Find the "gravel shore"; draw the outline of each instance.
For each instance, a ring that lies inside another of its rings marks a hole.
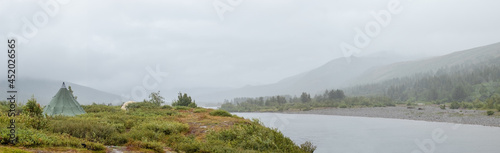
[[[370,117],[403,119],[414,120],[455,123],[464,124],[468,124],[488,126],[500,127],[500,117],[496,116],[486,116],[486,111],[476,110],[453,110],[449,109],[443,110],[436,106],[422,106],[411,109],[404,107],[399,106],[397,107],[386,107],[364,108],[334,108],[318,109],[307,111],[299,111],[287,112],[285,113],[302,114],[318,114],[327,115],[350,116]]]

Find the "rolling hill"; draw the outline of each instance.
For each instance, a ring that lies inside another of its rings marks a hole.
[[[362,57],[352,57],[350,63],[344,58],[338,58],[331,61],[318,68],[286,78],[276,83],[272,84],[256,86],[248,86],[237,89],[223,91],[205,95],[200,95],[198,99],[205,101],[221,101],[224,99],[231,99],[237,97],[253,97],[266,96],[290,94],[291,95],[297,95],[302,92],[317,93],[321,92],[327,89],[336,89],[348,86],[350,85],[350,80],[356,78],[362,74],[367,70],[374,67],[378,67],[397,62],[414,59],[417,57],[407,57],[390,53],[385,52]]]
[[[370,69],[355,79],[352,80],[352,84],[360,84],[375,83],[391,79],[400,77],[409,76],[419,73],[434,72],[441,68],[450,67],[467,64],[474,64],[488,62],[486,61],[500,62],[500,43],[497,43],[489,45],[483,46],[461,51],[454,52],[450,54],[445,55],[426,59],[422,60],[410,61],[394,63],[386,66],[381,67],[377,67]]]

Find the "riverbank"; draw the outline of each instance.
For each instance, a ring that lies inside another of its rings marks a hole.
[[[385,118],[404,119],[411,120],[415,120],[437,122],[443,122],[464,124],[468,124],[488,126],[500,127],[500,116],[487,116],[486,111],[482,110],[471,110],[449,109],[443,110],[436,106],[423,106],[411,109],[401,106],[395,107],[381,107],[359,108],[333,108],[315,109],[308,111],[287,111],[283,113],[296,114],[316,114],[327,115],[350,116]]]

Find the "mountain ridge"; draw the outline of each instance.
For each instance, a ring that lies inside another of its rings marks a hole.
[[[494,59],[500,57],[500,42],[492,44],[481,46],[459,51],[453,52],[449,54],[438,56],[433,57],[421,60],[399,62],[387,65],[383,67],[374,68],[367,71],[359,77],[352,81],[355,82],[359,85],[360,84],[374,83],[384,81],[390,79],[407,76],[413,75],[413,74],[426,72],[435,71],[440,68],[454,66],[464,64],[472,64],[488,60]]]

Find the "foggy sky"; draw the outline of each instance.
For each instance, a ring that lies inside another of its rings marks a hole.
[[[146,67],[157,68],[169,74],[156,90],[165,91],[169,101],[180,89],[184,92],[197,89],[224,88],[236,88],[248,85],[262,85],[276,82],[284,78],[319,67],[329,61],[344,56],[338,45],[342,42],[353,43],[356,28],[363,29],[366,24],[375,20],[371,13],[386,9],[390,0],[325,0],[309,1],[287,0],[246,0],[224,13],[224,20],[220,19],[212,4],[218,0],[162,0],[128,1],[96,0],[74,1],[67,0],[68,4],[58,3],[58,10],[53,16],[49,15],[46,25],[36,26],[38,31],[30,38],[19,46],[19,71],[18,76],[45,79],[69,81],[116,94],[129,94],[134,87],[141,86],[144,78],[148,73]],[[441,0],[437,1],[425,0],[418,1],[400,0],[402,12],[392,16],[392,20],[357,56],[373,54],[382,50],[393,54],[427,56],[441,55],[483,45],[500,42],[500,20],[498,20],[500,1],[494,0]],[[34,0],[0,0],[0,35],[4,41],[9,34],[23,35],[24,20],[33,22],[33,17],[42,13],[48,13]],[[6,73],[5,66],[1,66],[2,73]],[[6,50],[6,45],[1,45],[2,50]],[[49,3],[53,1],[40,0]],[[219,1],[227,4],[226,0]]]

